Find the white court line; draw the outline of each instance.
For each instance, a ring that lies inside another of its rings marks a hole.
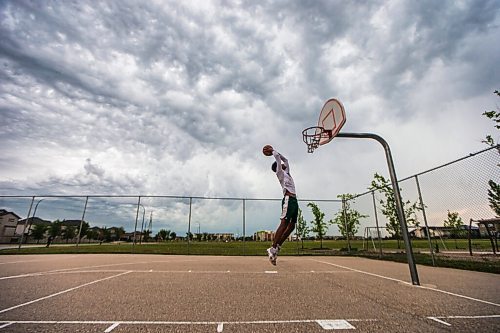
[[[437,322],[443,324],[447,326],[451,326],[452,325],[448,323],[435,317],[428,317],[428,318]]]
[[[8,308],[1,310],[0,309],[0,313],[4,313],[17,308],[21,307],[50,298],[69,292],[80,288],[100,282],[117,277],[121,276],[122,275],[130,273],[128,271],[119,274],[89,282],[75,287],[64,290],[60,292],[43,297],[24,303]]]
[[[0,325],[0,329],[7,327],[13,324],[13,322],[8,322],[2,325]]]
[[[4,321],[0,320],[0,323],[21,324],[88,324],[111,325],[116,325],[115,327],[119,325],[218,325],[216,326],[222,325],[259,324],[287,324],[314,323],[340,320],[338,319],[313,319],[309,320],[305,319],[306,320],[278,320],[244,321],[202,321],[198,322],[194,321],[107,321],[103,320],[89,321],[79,321],[45,320],[35,321],[37,320]],[[379,319],[366,319],[353,318],[349,319],[341,319],[350,322],[372,322],[379,321]]]
[[[422,289],[424,289],[442,293],[457,297],[458,297],[474,301],[486,304],[495,306],[500,307],[500,304],[495,303],[475,298],[467,296],[446,291],[435,288],[431,288],[423,286],[412,285],[411,283],[397,279],[380,275],[378,274],[367,272],[351,268],[344,266],[323,261],[312,259],[311,260],[329,265],[334,266],[353,271],[364,274],[381,278],[393,281],[404,284]]]
[[[114,266],[127,265],[141,264],[158,263],[169,263],[174,261],[172,260],[159,260],[157,261],[147,261],[133,262],[129,262],[110,264],[95,265],[70,268],[45,271],[32,273],[20,274],[20,275],[0,277],[0,280],[29,277],[36,276],[51,273],[55,273],[73,271],[81,269],[97,268]],[[182,262],[191,262],[197,260],[183,260]],[[178,260],[174,262],[179,262]],[[120,271],[125,271],[124,269]]]
[[[115,329],[118,325],[119,326],[120,323],[115,323],[113,324],[104,331],[106,333],[108,333]]]
[[[460,315],[456,316],[443,316],[427,317],[427,318],[448,326],[452,326],[451,324],[441,319],[481,319],[496,318],[500,318],[500,315],[473,315],[469,316]]]
[[[0,277],[0,280],[5,280],[19,278],[65,274],[95,273],[116,273],[121,272],[144,273],[181,274],[189,273],[194,274],[262,274],[262,271],[240,271],[242,272],[228,270],[218,271],[204,271],[182,270],[155,270],[151,269],[147,270],[137,270],[115,269],[94,270],[90,269],[84,270],[77,270],[73,269],[67,269],[43,272],[30,273],[12,276]],[[332,270],[328,271],[305,271],[295,272],[292,274],[321,274],[356,273],[352,271],[338,270]],[[264,271],[265,274],[276,273],[278,271]],[[280,274],[291,274],[288,272],[283,272]]]
[[[217,326],[217,332],[219,333],[223,332],[223,329],[224,323],[219,323]]]

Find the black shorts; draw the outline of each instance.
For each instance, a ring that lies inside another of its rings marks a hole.
[[[280,217],[280,219],[285,219],[286,224],[287,223],[291,222],[296,223],[298,215],[298,202],[296,198],[291,196],[286,195],[282,200],[282,213]]]

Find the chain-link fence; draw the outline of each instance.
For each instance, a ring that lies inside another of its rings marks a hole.
[[[54,237],[53,242],[83,245],[115,243],[122,244],[123,252],[135,252],[137,245],[161,244],[170,246],[156,251],[160,253],[239,254],[262,254],[272,238],[278,224],[282,199],[220,198],[169,196],[5,196],[0,196],[0,210],[15,213],[16,224],[8,226],[8,219],[2,220],[3,228],[0,235],[0,242],[22,247],[26,244],[45,244],[50,233],[47,229],[42,236],[37,237],[35,231],[57,221],[61,222],[62,230]],[[470,219],[479,220],[495,217],[488,200],[489,180],[500,183],[499,163],[500,154],[496,146],[398,181],[406,208],[413,204],[420,208],[415,211],[415,224],[408,224],[414,251],[434,253],[438,250],[466,251],[465,237],[452,232],[443,226],[450,213],[455,213],[465,226],[469,224]],[[343,237],[337,226],[328,224],[324,242],[319,243],[314,232],[305,237],[292,236],[285,249],[289,254],[320,253],[332,253],[341,249],[371,251],[376,253],[401,252],[404,248],[402,242],[387,228],[388,218],[383,214],[381,201],[387,200],[381,190],[373,190],[359,195],[349,202],[350,208],[359,212],[363,216],[357,229],[350,237]],[[338,200],[298,200],[303,216],[311,230],[314,217],[307,204],[314,201],[325,215],[326,223],[342,210],[342,202]],[[489,242],[480,240],[485,235],[474,228],[472,245],[479,251],[488,250]]]
[[[408,229],[411,237],[414,252],[442,253],[449,251],[469,253],[469,225],[471,225],[470,231],[471,243],[477,252],[492,251],[486,230],[477,223],[478,220],[490,220],[498,218],[490,205],[488,192],[490,189],[489,180],[500,183],[500,152],[498,145],[403,179],[398,182],[407,217]],[[386,191],[375,189],[356,196],[350,203],[350,208],[366,216],[361,221],[357,236],[364,240],[363,246],[365,250],[377,252],[381,255],[387,252],[399,252],[405,248],[394,230],[391,231],[390,220],[383,211],[387,202]],[[412,205],[416,208],[413,214],[409,211]],[[489,227],[495,231],[496,225],[490,223]]]
[[[157,251],[161,253],[198,254],[262,254],[268,246],[278,225],[281,211],[281,199],[229,198],[219,198],[172,196],[60,196],[56,195],[36,196],[0,196],[0,208],[6,213],[12,213],[17,217],[8,231],[3,230],[0,240],[4,244],[9,243],[11,248],[46,244],[52,234],[51,244],[104,245],[111,243],[124,245],[120,252],[134,252],[136,245],[161,244],[170,246]],[[313,218],[307,203],[313,201],[324,211],[338,210],[341,205],[339,200],[299,200],[299,205],[306,220],[310,222]],[[286,251],[295,254],[300,252],[295,244]],[[53,232],[51,226],[60,223],[60,228]],[[36,229],[44,229],[43,233],[37,237]],[[289,239],[297,240],[296,234]],[[249,242],[260,243],[255,245]]]

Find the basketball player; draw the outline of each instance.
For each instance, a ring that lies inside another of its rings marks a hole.
[[[282,208],[282,212],[280,218],[280,224],[276,230],[274,240],[271,247],[267,249],[270,262],[274,265],[276,265],[277,257],[283,243],[290,235],[295,228],[298,214],[298,205],[294,181],[290,173],[290,169],[288,161],[285,157],[275,150],[270,145],[266,145],[263,149],[264,155],[269,156],[273,155],[276,160],[271,167],[275,173],[281,185],[283,191]]]

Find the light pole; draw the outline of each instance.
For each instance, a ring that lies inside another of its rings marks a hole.
[[[27,241],[29,236],[33,221],[33,218],[36,217],[36,213],[38,205],[42,201],[46,199],[41,199],[36,203],[35,207],[34,212],[30,220],[31,221],[29,225],[26,238],[26,243]],[[28,223],[28,220],[25,222]]]

